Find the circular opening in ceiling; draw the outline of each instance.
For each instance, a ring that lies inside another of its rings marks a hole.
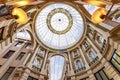
[[[66,49],[71,47],[75,45],[81,38],[84,31],[84,26],[83,19],[79,11],[72,6],[64,3],[56,3],[48,5],[38,12],[35,20],[35,28],[36,34],[40,42],[46,46],[50,48],[57,49]]]

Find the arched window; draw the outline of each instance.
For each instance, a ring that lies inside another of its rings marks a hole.
[[[89,56],[93,61],[96,57],[96,56],[94,52],[92,51],[89,52]]]
[[[40,68],[40,59],[36,58],[35,59],[33,65],[39,68]]]
[[[50,77],[51,75],[50,80],[61,80],[62,75],[64,67],[64,61],[65,63],[64,57],[57,55],[55,56],[53,56],[50,60],[50,75],[51,73]]]
[[[97,39],[98,43],[103,44],[104,40],[105,39],[101,36],[98,36]]]
[[[76,64],[78,68],[78,69],[82,68],[82,64],[80,60],[78,60],[77,59]]]
[[[15,38],[28,40],[31,40],[30,34],[25,30],[18,32]]]

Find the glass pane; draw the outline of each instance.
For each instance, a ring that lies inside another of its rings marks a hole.
[[[118,19],[116,20],[120,21],[120,16],[116,18]]]
[[[84,26],[82,17],[80,13],[73,7],[69,5],[62,3],[58,3],[54,4],[51,4],[47,6],[42,10],[38,13],[35,23],[35,27],[37,35],[39,39],[42,43],[51,48],[58,49],[65,49],[70,47],[74,45],[76,44],[74,43],[77,43],[82,36],[84,30]]]
[[[38,50],[38,54],[43,56],[44,55],[44,51],[40,49]]]
[[[116,54],[114,54],[113,57],[116,61],[117,62],[120,64],[120,57]]]
[[[84,44],[85,49],[89,48],[88,47],[88,43],[86,41]]]
[[[104,74],[103,70],[102,70],[99,72],[103,80],[108,80],[107,76]]]
[[[114,66],[120,71],[120,66],[113,58],[112,61],[111,61]]]
[[[21,60],[25,54],[24,52],[21,52],[16,59],[19,60]]]
[[[25,48],[28,49],[32,48],[31,47],[31,44],[27,44]]]
[[[94,60],[96,57],[95,53],[91,51],[89,53],[89,57]]]
[[[82,64],[79,59],[76,63],[78,68],[78,69],[82,68]]]
[[[120,56],[120,52],[116,52],[119,56]]]
[[[23,44],[23,42],[19,42],[14,46],[19,47],[21,47]]]
[[[62,75],[64,66],[64,57],[60,56],[53,56],[50,60],[50,75],[51,73],[50,77],[51,75],[50,80],[61,80]]]
[[[15,68],[13,67],[9,67],[5,74],[2,76],[1,80],[8,80],[9,77]]]
[[[40,68],[40,60],[36,58],[35,59],[33,65],[39,68]]]
[[[96,6],[95,6],[88,4],[90,5],[84,5],[84,6],[88,12],[92,15],[96,9],[100,8]]]
[[[11,51],[11,49],[8,53],[3,56],[3,58],[8,58],[12,56],[12,54],[16,51]]]
[[[104,40],[105,39],[101,36],[98,36],[97,39],[100,44],[103,44]]]
[[[98,80],[102,80],[102,79],[99,74],[100,73],[96,73],[95,75],[97,79]]]

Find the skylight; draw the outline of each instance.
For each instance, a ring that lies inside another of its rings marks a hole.
[[[71,6],[67,4],[59,3],[54,3],[56,4],[51,4],[46,7],[39,12],[37,18],[36,16],[35,27],[36,32],[38,39],[39,37],[40,42],[41,42],[45,45],[51,48],[58,49],[65,49],[70,47],[76,44],[80,39],[84,31],[84,26],[82,17],[78,11],[76,9]]]
[[[91,5],[91,4],[87,5],[84,5],[85,9],[92,15],[94,12],[94,11],[98,9],[99,7]]]

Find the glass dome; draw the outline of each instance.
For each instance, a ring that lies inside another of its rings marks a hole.
[[[81,38],[84,31],[84,25],[82,17],[78,11],[73,7],[67,4],[61,3],[54,3],[56,4],[51,4],[45,7],[39,12],[38,12],[35,23],[35,29],[37,36],[40,41],[41,42],[48,47],[55,49],[65,49],[71,47],[77,43],[80,39]]]

